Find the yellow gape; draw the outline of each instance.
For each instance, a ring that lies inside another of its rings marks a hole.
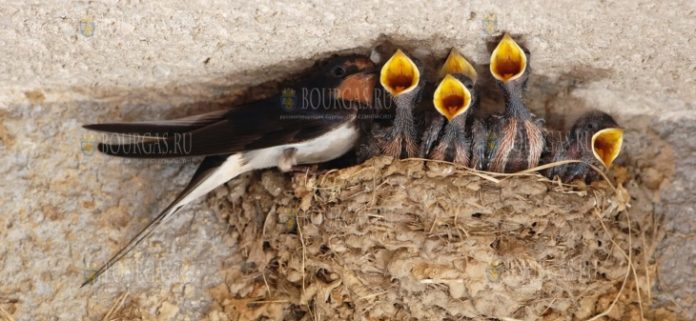
[[[399,49],[392,56],[385,64],[382,68],[380,74],[380,82],[385,89],[393,96],[395,96],[409,92],[416,88],[420,78],[420,73],[415,63],[405,54]]]
[[[463,74],[468,77],[475,83],[477,79],[477,73],[474,67],[470,63],[470,62],[463,57],[456,49],[452,49],[446,60],[441,68],[439,76],[443,77],[448,74]]]
[[[620,153],[623,140],[623,130],[619,128],[606,128],[595,133],[592,137],[592,150],[595,157],[597,159],[607,168],[609,168]]]
[[[498,80],[504,82],[508,82],[516,79],[523,75],[527,66],[527,56],[521,47],[506,33],[501,40],[491,55],[490,62],[490,70],[492,75]]]
[[[451,75],[447,75],[440,83],[436,89],[433,96],[433,103],[437,111],[444,116],[450,121],[457,116],[467,111],[471,104],[471,93],[461,81]]]

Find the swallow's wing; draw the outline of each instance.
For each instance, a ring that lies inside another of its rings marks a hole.
[[[101,144],[97,147],[101,152],[115,156],[142,158],[155,158],[230,154],[243,151],[298,142],[317,137],[354,117],[357,110],[353,104],[335,101],[331,102],[322,102],[321,106],[312,106],[308,100],[298,104],[296,97],[283,102],[280,96],[230,108],[216,118],[205,118],[205,122],[191,122],[188,132],[180,129],[175,123],[167,125],[178,130],[167,133],[166,137],[158,136],[158,140],[145,137],[136,137],[137,141],[130,141],[118,144]],[[107,126],[89,125],[85,128],[96,129],[103,129]],[[161,123],[153,127],[153,131],[164,129]],[[140,125],[139,131],[145,133],[150,128]],[[115,128],[116,124],[109,124],[108,128]],[[124,129],[130,125],[119,125]]]
[[[228,111],[226,110],[220,110],[172,120],[155,121],[130,122],[89,124],[82,126],[86,129],[110,133],[114,133],[143,136],[147,137],[152,136],[160,137],[166,135],[188,132],[213,123],[222,119]]]
[[[117,252],[104,264],[89,277],[81,286],[84,286],[92,282],[117,262],[146,238],[169,216],[185,205],[199,197],[204,195],[238,175],[246,171],[241,155],[220,155],[214,156],[206,157],[199,167],[188,185],[177,197],[174,201],[161,212],[129,241],[127,245],[122,248]]]

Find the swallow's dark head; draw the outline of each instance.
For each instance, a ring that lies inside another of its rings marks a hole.
[[[354,54],[352,55],[336,55],[316,63],[305,86],[315,88],[322,88],[331,89],[334,98],[341,100],[359,102],[367,105],[371,105],[373,100],[373,92],[376,85],[377,74],[376,66],[367,56]]]
[[[623,131],[612,117],[604,112],[596,111],[591,111],[580,117],[574,124],[569,133],[569,140],[572,142],[581,143],[586,151],[591,151],[595,159],[607,168],[611,166],[620,153],[623,141]]]
[[[380,82],[383,88],[394,98],[402,99],[398,97],[417,97],[422,87],[422,72],[417,60],[410,57],[399,48],[391,57],[390,59],[385,62],[380,71]]]
[[[493,77],[505,88],[512,88],[516,87],[525,88],[530,71],[529,64],[529,52],[517,43],[509,34],[505,33],[492,53],[490,59],[490,71]]]

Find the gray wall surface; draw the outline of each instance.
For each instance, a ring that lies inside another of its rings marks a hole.
[[[519,36],[532,52],[533,80],[532,108],[549,119],[564,117],[576,107],[607,110],[632,133],[626,146],[640,148],[644,136],[669,144],[672,155],[663,159],[674,164],[674,173],[652,173],[672,180],[663,188],[656,211],[664,222],[665,238],[658,250],[659,278],[656,288],[658,301],[674,304],[681,315],[696,320],[696,241],[696,211],[693,206],[696,187],[696,38],[696,2],[687,0],[665,2],[641,1],[435,1],[421,2],[353,0],[348,2],[244,1],[45,1],[4,1],[0,8],[0,235],[0,307],[12,310],[16,320],[51,319],[96,320],[110,307],[118,293],[130,291],[148,306],[165,311],[181,310],[193,318],[209,303],[207,288],[223,281],[214,273],[235,250],[216,216],[200,201],[180,213],[155,234],[146,249],[136,250],[127,264],[141,264],[144,271],[166,270],[160,274],[126,276],[140,282],[105,283],[89,289],[78,288],[85,267],[100,263],[128,239],[186,183],[196,164],[186,162],[121,161],[83,152],[81,145],[95,138],[79,127],[85,123],[112,120],[158,119],[191,114],[190,104],[233,97],[246,87],[281,78],[310,65],[316,58],[346,50],[366,51],[382,35],[442,57],[453,46],[480,65],[487,64],[489,52],[485,44],[504,30]],[[181,305],[174,307],[160,298],[174,296]]]

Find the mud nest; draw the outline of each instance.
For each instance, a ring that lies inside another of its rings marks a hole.
[[[284,175],[274,171],[251,174],[229,183],[227,196],[208,200],[230,224],[230,232],[238,243],[238,256],[225,263],[225,283],[212,290],[215,304],[207,316],[209,320],[473,320],[486,319],[521,320],[589,319],[597,316],[619,320],[638,320],[658,317],[650,309],[651,293],[655,272],[654,252],[655,222],[650,216],[631,210],[631,199],[620,178],[590,186],[570,186],[547,180],[539,175],[493,176],[442,163],[416,160],[395,161],[381,156],[358,166],[325,172]]]

